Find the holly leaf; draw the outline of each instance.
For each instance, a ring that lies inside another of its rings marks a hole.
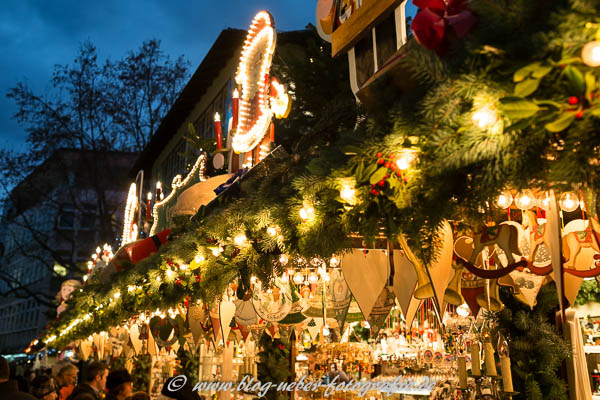
[[[586,72],[584,80],[585,80],[585,95],[586,99],[590,99],[591,100],[590,94],[594,92],[596,89],[596,79],[594,75],[589,71],[587,72]]]
[[[508,96],[500,99],[500,108],[506,117],[512,120],[517,120],[531,117],[538,112],[540,108],[534,103],[521,97],[512,96]]]
[[[381,167],[372,175],[371,175],[370,179],[370,183],[372,184],[376,184],[377,183],[383,179],[387,172],[387,168],[383,167]]]
[[[377,164],[374,163],[370,163],[364,170],[361,175],[357,175],[357,181],[359,182],[363,182],[367,180],[374,174],[377,169]]]
[[[571,124],[574,121],[575,117],[574,113],[568,112],[564,112],[559,118],[552,122],[546,124],[545,127],[548,131],[553,132],[560,132],[568,128]]]
[[[534,69],[532,73],[532,77],[539,79],[543,78],[547,74],[552,71],[552,67],[539,65]]]
[[[585,92],[585,82],[584,77],[577,67],[570,65],[564,68],[564,73],[568,81],[569,86],[573,93],[573,94],[580,95]]]
[[[529,78],[519,83],[515,84],[514,95],[520,97],[525,97],[535,92],[539,86],[541,79]]]

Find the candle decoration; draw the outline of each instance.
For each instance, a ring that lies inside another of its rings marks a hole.
[[[217,150],[222,149],[222,134],[220,116],[218,112],[216,112],[214,118],[215,129],[216,139],[216,146]]]
[[[492,376],[497,376],[496,363],[495,365],[494,350],[492,343],[491,334],[488,327],[484,327],[482,331],[483,344],[484,348],[484,356],[485,362],[486,374]]]
[[[513,392],[512,376],[511,372],[508,342],[502,334],[499,335],[497,350],[500,358],[501,371],[502,375],[503,389],[506,392]]]

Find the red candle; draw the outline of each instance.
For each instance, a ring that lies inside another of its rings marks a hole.
[[[237,89],[234,89],[233,93],[232,104],[232,119],[233,117],[232,124],[232,130],[236,130],[238,123],[239,103],[239,94]]]
[[[151,207],[152,193],[150,192],[149,191],[147,195],[146,214],[146,220],[150,220],[151,218]]]
[[[221,125],[220,116],[218,112],[215,115],[214,120],[215,124],[216,142],[217,140],[216,147],[218,149],[222,149],[222,138]]]

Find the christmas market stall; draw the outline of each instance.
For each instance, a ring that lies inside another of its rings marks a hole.
[[[251,22],[239,59],[232,96],[232,115],[214,118],[215,148],[198,151],[186,174],[176,176],[170,185],[149,182],[156,191],[144,196],[142,172],[130,188],[120,246],[114,253],[108,244],[93,255],[83,282],[65,282],[56,319],[32,347],[75,351],[81,360],[98,359],[133,372],[134,386],[156,398],[168,377],[184,374],[202,395],[223,398],[296,398],[567,399],[591,399],[598,386],[597,362],[588,356],[599,342],[598,311],[581,305],[595,299],[600,272],[599,167],[600,2],[593,0],[506,2],[499,0],[339,0],[318,0],[314,33],[304,48],[291,49],[293,62],[273,65],[278,46],[273,16],[262,10]]]

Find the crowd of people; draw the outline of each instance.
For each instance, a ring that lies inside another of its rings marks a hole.
[[[79,368],[71,362],[63,361],[56,364],[53,368],[34,373],[26,372],[21,380],[10,379],[10,364],[5,358],[0,356],[0,397],[4,400],[151,400],[146,392],[133,392],[133,379],[126,369],[109,370],[107,365],[98,361],[91,362],[82,374],[83,378],[78,384]],[[176,392],[169,392],[167,384],[161,393],[168,399],[182,400],[195,399],[201,398],[189,388]]]

